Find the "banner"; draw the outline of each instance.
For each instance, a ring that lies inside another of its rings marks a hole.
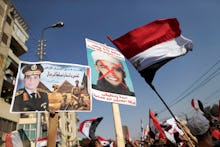
[[[15,112],[24,113],[36,111],[47,111],[49,107],[53,107],[58,112],[65,111],[78,111],[76,112],[85,111],[91,111],[92,107],[91,106],[92,103],[91,98],[91,92],[90,67],[82,65],[62,63],[48,62],[29,62],[21,61],[19,64],[19,68],[18,72],[12,100],[10,112]]]
[[[89,39],[86,39],[86,46],[87,50],[88,64],[91,68],[92,76],[91,81],[92,79],[92,95],[95,99],[108,102],[112,102],[121,104],[130,105],[136,105],[136,100],[133,87],[127,66],[126,65],[124,56],[114,48],[108,46]]]

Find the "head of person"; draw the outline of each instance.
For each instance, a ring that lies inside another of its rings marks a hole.
[[[192,134],[193,135],[197,137],[197,138],[200,137],[204,136],[209,130],[210,126],[209,121],[202,113],[198,112],[196,112],[192,117],[188,119],[187,124],[187,125],[189,129]]]
[[[75,84],[78,85],[79,84],[79,80],[75,80]]]
[[[67,99],[67,95],[65,94],[62,95],[64,101],[68,100]]]
[[[27,64],[29,65],[25,65],[25,66],[22,71],[22,72],[24,75],[24,86],[25,88],[30,90],[32,91],[36,90],[40,82],[40,76],[43,71],[43,66],[42,68],[41,64]]]
[[[99,140],[97,139],[91,139],[90,144],[89,142],[89,147],[103,147]]]
[[[92,54],[91,53],[96,69],[99,73],[99,80],[103,79],[103,78],[112,85],[114,86],[118,86],[119,85],[123,82],[125,77],[126,77],[122,63],[117,59],[109,55],[102,53],[101,53],[97,51],[93,51]]]

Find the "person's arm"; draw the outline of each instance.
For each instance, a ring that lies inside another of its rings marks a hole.
[[[58,124],[58,113],[56,112],[55,111],[53,108],[50,108],[49,111],[50,115],[49,113],[49,125],[48,136],[48,140],[47,147],[55,147],[56,145],[57,132]]]

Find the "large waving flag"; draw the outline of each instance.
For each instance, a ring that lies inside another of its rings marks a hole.
[[[80,132],[88,138],[90,139],[94,139],[96,138],[95,136],[95,132],[98,125],[101,121],[103,118],[104,117],[97,117],[99,118],[94,118],[87,120],[83,120],[85,121],[81,122],[78,130]]]
[[[6,134],[5,139],[5,146],[8,147],[29,147],[31,146],[30,141],[26,135],[23,129],[19,129],[19,130],[14,131],[10,133]]]
[[[170,18],[168,19],[161,19],[157,20],[145,25],[132,30],[118,38],[113,41],[109,36],[108,38],[124,55],[134,66],[138,70],[142,77],[144,77],[146,82],[151,85],[155,74],[158,69],[169,61],[179,56],[185,55],[189,50],[192,50],[192,41],[186,38],[181,35],[181,31],[178,20],[175,18]]]

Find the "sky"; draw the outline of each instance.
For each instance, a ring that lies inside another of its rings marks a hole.
[[[193,110],[190,103],[192,98],[202,101],[205,107],[218,103],[220,95],[220,44],[219,40],[220,36],[220,1],[216,0],[209,1],[203,0],[187,0],[183,1],[167,0],[112,0],[110,1],[104,0],[18,0],[13,1],[18,10],[30,27],[28,31],[30,37],[27,43],[28,51],[26,54],[22,55],[20,59],[24,61],[38,61],[37,51],[38,45],[38,40],[40,40],[42,29],[60,21],[64,22],[64,28],[48,29],[43,36],[46,40],[46,54],[43,58],[44,61],[79,64],[84,65],[88,65],[86,50],[85,37],[112,47],[116,47],[105,37],[108,35],[113,39],[117,38],[122,35],[133,29],[161,18],[170,18],[174,17],[178,19],[182,31],[182,35],[193,41],[193,50],[184,56],[175,59],[169,62],[158,70],[154,79],[153,84],[163,99],[174,114],[182,119],[191,114]],[[157,113],[160,121],[172,117],[164,105],[152,89],[146,83],[128,60],[126,61],[133,84],[137,101],[137,106],[119,105],[121,121],[123,125],[127,125],[132,139],[140,139],[141,118],[145,127],[148,123],[148,113],[149,109]],[[104,102],[93,99],[93,112],[77,113],[81,121],[96,117],[104,117],[100,123],[96,130],[96,134],[105,138],[115,139],[114,123],[111,103]]]

